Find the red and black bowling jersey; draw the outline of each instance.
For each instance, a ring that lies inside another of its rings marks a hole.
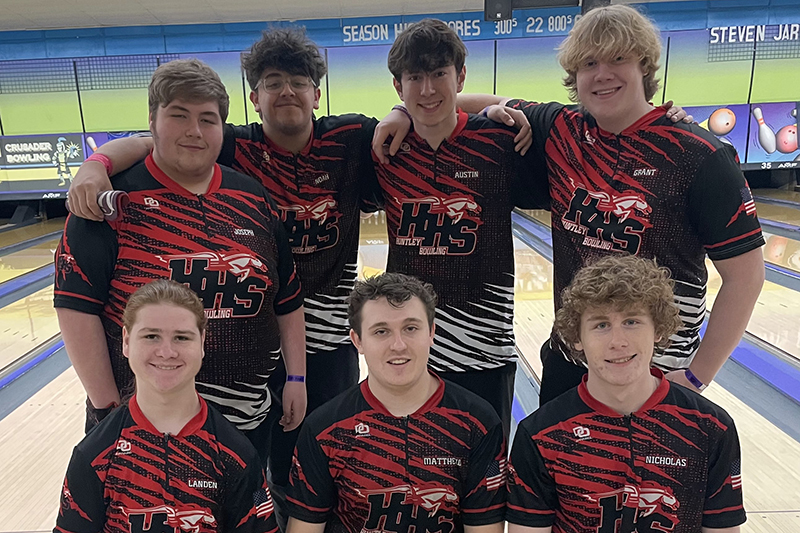
[[[304,303],[279,213],[263,187],[250,178],[217,165],[207,194],[197,195],[179,186],[157,167],[151,156],[114,179],[116,187],[129,193],[130,202],[115,222],[93,222],[70,215],[56,257],[55,306],[100,315],[105,329],[114,376],[120,392],[128,389],[134,379],[121,350],[122,314],[130,294],[153,279],[168,278],[187,285],[201,297],[209,319],[203,365],[196,379],[198,391],[241,430],[255,429],[266,417],[271,403],[267,382],[281,354],[277,316],[292,312]]]
[[[366,530],[401,533],[417,532],[444,533],[463,531],[463,525],[478,526],[503,521],[505,506],[506,458],[502,425],[491,406],[479,397],[457,385],[439,380],[438,390],[417,412],[405,417],[394,417],[372,394],[366,381],[314,411],[305,422],[298,440],[287,496],[290,516],[309,523],[327,522],[327,531],[358,533]]]
[[[277,531],[272,502],[256,451],[247,439],[201,398],[201,411],[176,435],[162,434],[150,423],[139,408],[134,395],[128,405],[118,408],[82,440],[74,449],[63,485],[60,508],[54,533],[273,533]]]
[[[534,145],[528,154],[547,159],[552,217],[555,307],[560,308],[562,291],[583,266],[611,253],[626,253],[657,259],[659,264],[669,268],[675,281],[674,294],[685,327],[672,337],[670,347],[655,354],[655,365],[668,370],[685,367],[699,345],[699,332],[706,310],[707,271],[704,262],[706,253],[711,260],[729,259],[757,248],[764,244],[752,196],[739,166],[735,150],[695,124],[674,123],[666,117],[664,107],[657,108],[616,136],[599,128],[594,118],[577,108],[555,103],[538,105],[514,99],[508,105],[525,111],[533,128]],[[554,347],[560,345],[554,334]]]
[[[459,112],[457,126],[451,135],[435,150],[415,132],[410,133],[388,165],[375,164],[386,213],[389,239],[388,271],[413,275],[432,284],[438,296],[435,344],[431,351],[430,366],[437,371],[469,371],[496,368],[514,361],[516,357],[513,323],[514,291],[514,255],[510,216],[514,205],[515,184],[519,163],[514,147],[514,131],[483,117]]]
[[[308,354],[338,349],[342,344],[350,344],[346,297],[353,288],[357,273],[357,253],[359,241],[360,208],[375,209],[361,203],[374,188],[375,177],[371,155],[371,141],[377,120],[359,115],[352,114],[315,119],[313,134],[307,146],[297,154],[286,151],[266,138],[261,124],[255,123],[244,126],[226,126],[224,145],[218,162],[257,179],[264,185],[278,206],[305,293],[306,343]]]
[[[659,370],[652,370],[662,382],[647,402],[636,412],[624,417],[593,398],[587,390],[586,382],[544,405],[520,423],[511,452],[507,520],[511,523],[532,527],[552,526],[554,533],[594,532],[599,533],[698,533],[702,527],[727,528],[742,524],[746,520],[742,497],[739,441],[733,421],[724,410],[703,397],[665,379]]]

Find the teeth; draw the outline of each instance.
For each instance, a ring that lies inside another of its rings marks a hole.
[[[635,357],[635,354],[625,358],[612,360],[608,360],[608,362],[616,364],[622,364],[627,362],[631,360]]]
[[[618,89],[610,89],[606,90],[598,91],[595,93],[599,95],[604,95],[611,94],[617,90]]]
[[[408,359],[403,359],[401,360],[393,360],[388,362],[389,364],[396,365],[401,365],[406,363],[410,360]]]
[[[440,104],[436,103],[434,104],[420,104],[421,106],[422,107],[426,109],[432,109],[438,106]]]
[[[173,370],[179,367],[177,366],[169,366],[157,365],[153,365],[157,368],[163,370]]]

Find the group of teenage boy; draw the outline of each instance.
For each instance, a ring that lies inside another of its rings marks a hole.
[[[595,8],[577,23],[558,51],[574,105],[540,104],[485,95],[463,95],[466,47],[444,22],[428,19],[411,25],[397,37],[387,59],[401,105],[381,122],[357,114],[314,118],[326,65],[315,45],[298,29],[268,30],[241,60],[261,124],[228,125],[228,94],[215,72],[197,60],[172,61],[157,68],[149,88],[150,136],[106,143],[83,164],[70,191],[70,215],[57,254],[55,303],[67,351],[87,393],[87,437],[76,448],[67,473],[56,531],[63,533],[265,531],[286,530],[292,533],[502,531],[505,519],[516,532],[736,532],[743,521],[739,442],[730,416],[700,395],[738,343],[763,284],[763,239],[734,150],[696,125],[678,121],[683,111],[653,106],[661,40],[656,27],[632,7]],[[542,349],[541,407],[519,424],[508,460],[516,352],[513,332],[514,272],[511,212],[514,207],[550,207],[553,233],[555,328]],[[385,209],[390,242],[386,275],[356,280],[359,213]],[[701,343],[707,283],[706,253],[723,281]],[[97,203],[111,176],[124,201]],[[369,377],[358,385],[358,353],[364,355]]]

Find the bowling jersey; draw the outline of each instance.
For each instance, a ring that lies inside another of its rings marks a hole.
[[[531,527],[553,527],[552,532],[643,533],[698,533],[702,527],[727,528],[739,525],[746,520],[742,497],[739,441],[733,421],[725,411],[700,395],[667,381],[659,370],[653,368],[652,373],[660,379],[659,387],[639,410],[627,416],[621,415],[593,398],[588,392],[585,377],[582,384],[544,405],[520,423],[511,452],[509,470],[508,522]]]
[[[326,531],[345,531],[353,533],[369,530],[380,531],[448,533],[463,531],[463,525],[478,526],[503,521],[505,505],[506,456],[501,423],[491,406],[479,397],[456,385],[437,378],[440,383],[435,393],[417,412],[405,417],[394,417],[373,395],[366,380],[313,412],[306,420],[298,440],[287,497],[291,517],[310,523],[327,522]]]
[[[74,448],[62,489],[61,502],[54,533],[270,533],[278,531],[272,503],[256,451],[247,439],[201,399],[201,410],[177,435],[163,434],[154,427],[141,411],[134,396],[128,404],[117,409]]]
[[[672,338],[668,349],[655,353],[654,364],[666,370],[686,367],[700,344],[700,327],[705,315],[708,274],[705,265],[706,254],[713,261],[735,257],[760,247],[764,242],[751,193],[738,164],[735,150],[695,124],[674,123],[666,117],[664,107],[656,108],[617,136],[602,130],[593,117],[576,107],[553,103],[540,105],[513,99],[508,105],[525,111],[533,129],[534,143],[529,153],[545,158],[548,170],[552,221],[555,309],[561,308],[561,293],[580,269],[601,257],[615,253],[627,253],[655,259],[671,271],[675,297],[684,325]],[[554,333],[551,344],[563,354],[567,351]]]
[[[289,239],[297,270],[305,292],[306,345],[308,354],[330,351],[350,344],[346,298],[353,288],[357,273],[357,258],[359,239],[360,209],[375,209],[362,203],[362,195],[375,189],[375,177],[371,156],[371,141],[377,120],[359,115],[349,115],[329,116],[314,120],[313,133],[307,145],[297,154],[284,150],[265,137],[262,125],[255,123],[244,126],[226,125],[224,144],[218,162],[259,180],[275,200]]]
[[[200,296],[209,319],[205,347],[206,355],[196,380],[198,391],[242,431],[256,428],[266,417],[271,405],[267,382],[281,354],[277,316],[290,313],[303,305],[302,294],[278,210],[260,183],[229,169],[216,166],[208,192],[200,195],[189,192],[166,176],[150,157],[115,178],[115,188],[129,192],[130,202],[114,222],[94,222],[69,215],[56,255],[55,306],[100,316],[104,327],[114,376],[120,392],[129,390],[134,377],[121,350],[122,313],[132,292],[153,279],[168,278],[188,286]]]
[[[470,371],[497,368],[516,360],[513,326],[514,292],[514,254],[511,227],[511,212],[515,204],[515,195],[521,202],[531,191],[517,185],[519,159],[514,151],[514,131],[483,117],[459,112],[457,126],[451,135],[435,150],[415,132],[409,133],[396,155],[385,165],[376,162],[376,170],[385,208],[389,240],[387,271],[412,275],[432,284],[437,294],[435,346],[431,349],[430,366],[437,371]]]

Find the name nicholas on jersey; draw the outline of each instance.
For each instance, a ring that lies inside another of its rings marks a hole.
[[[664,456],[646,456],[646,464],[652,464],[662,466],[673,466],[682,467],[682,468],[687,466],[687,459],[685,458]]]

